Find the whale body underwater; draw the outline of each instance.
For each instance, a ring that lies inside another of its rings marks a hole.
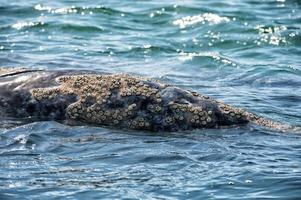
[[[186,90],[150,79],[122,74],[101,74],[90,71],[67,70],[63,71],[32,70],[24,68],[0,68],[0,115],[2,119],[23,119],[28,122],[40,121],[43,120],[66,121],[73,125],[86,124],[98,126],[108,126],[119,128],[154,131],[173,131],[188,130],[200,128],[217,128],[251,123],[278,130],[287,130],[292,128],[292,126],[276,122],[259,116],[239,108],[233,107],[222,102],[192,91]]]

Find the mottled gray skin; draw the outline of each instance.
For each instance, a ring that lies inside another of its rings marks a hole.
[[[8,73],[0,74],[0,114],[2,118],[22,118],[26,119],[30,118],[32,121],[41,120],[61,120],[65,119],[66,108],[70,103],[74,101],[75,97],[67,96],[59,101],[47,102],[38,102],[33,99],[30,91],[35,88],[44,88],[53,86],[57,85],[55,78],[69,72],[62,72],[58,71],[54,72],[48,72],[37,70],[25,70],[17,73]]]
[[[153,131],[171,131],[188,130],[198,128],[215,128],[236,125],[242,125],[250,122],[278,130],[285,130],[291,127],[255,115],[240,109],[235,108],[221,102],[202,95],[173,86],[161,84],[150,80],[141,79],[140,84],[156,90],[160,99],[159,103],[150,97],[139,95],[130,95],[123,97],[119,96],[121,92],[112,89],[107,99],[105,104],[99,104],[103,110],[110,113],[104,121],[98,118],[104,115],[89,111],[94,109],[97,105],[95,98],[91,100],[79,101],[79,96],[71,92],[67,93],[57,93],[54,98],[38,99],[33,95],[33,90],[60,86],[57,80],[59,77],[79,75],[84,75],[83,79],[93,76],[93,72],[85,71],[46,71],[22,69],[9,69],[11,70],[0,71],[0,115],[2,119],[9,118],[20,118],[28,121],[49,120],[61,121],[63,120],[72,121],[75,125],[80,124],[105,125],[121,128],[138,129]],[[152,108],[158,104],[161,111],[157,111]],[[130,110],[131,114],[122,116],[122,113],[128,112],[130,108],[135,110]],[[74,108],[77,109],[75,114],[72,113]],[[80,114],[76,113],[81,109]],[[79,106],[77,102],[82,102]],[[101,75],[98,79],[102,79]],[[120,115],[120,119],[116,117]]]

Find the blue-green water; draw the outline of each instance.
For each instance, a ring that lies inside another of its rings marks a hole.
[[[32,68],[59,69],[87,69],[112,73],[123,72],[148,76],[202,93],[275,120],[301,126],[301,2],[297,0],[231,0],[143,1],[126,0],[92,1],[64,0],[44,1],[0,0],[0,66],[24,66]],[[254,126],[199,130],[175,133],[152,133],[83,126],[79,127],[71,127],[53,122],[39,122],[10,129],[0,129],[0,199],[110,199],[114,198],[137,199],[301,199],[301,136],[293,133],[281,133]]]

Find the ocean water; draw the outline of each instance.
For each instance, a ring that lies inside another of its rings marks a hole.
[[[196,91],[275,120],[301,127],[301,0],[229,0],[225,1],[211,0],[187,0],[183,1],[169,0],[138,1],[128,0],[95,1],[61,0],[45,1],[25,0],[0,0],[0,67],[25,66],[31,68],[54,69],[87,69],[103,72],[136,74],[155,78],[165,82]],[[174,133],[156,133],[137,131],[119,130],[101,127],[81,126],[69,126],[49,121],[33,123],[9,129],[0,129],[0,199],[270,199],[301,199],[301,135],[289,132],[283,133],[252,125],[241,127],[231,127],[223,129],[204,129]]]

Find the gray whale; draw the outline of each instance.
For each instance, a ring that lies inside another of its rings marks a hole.
[[[0,68],[0,114],[1,118],[13,118],[26,119],[27,121],[50,120],[60,121],[64,120],[76,125],[79,124],[90,124],[100,126],[110,126],[120,128],[156,131],[172,131],[187,130],[199,128],[215,128],[253,123],[266,127],[279,130],[286,130],[293,127],[273,121],[256,115],[242,109],[236,108],[198,93],[186,90],[156,81],[141,77],[137,77],[124,74],[100,74],[90,71],[82,71],[70,70],[60,71],[32,70],[24,68]]]

